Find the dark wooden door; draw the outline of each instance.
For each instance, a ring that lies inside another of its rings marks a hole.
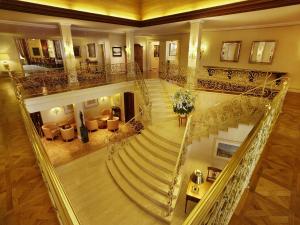
[[[47,40],[40,40],[42,48],[43,55],[45,58],[49,58],[49,54]]]
[[[40,112],[36,112],[34,113],[30,113],[30,116],[35,127],[37,131],[40,136],[43,136],[42,127],[43,123],[42,119],[41,114]]]
[[[125,92],[124,95],[125,114],[125,122],[127,122],[135,116],[134,103],[134,94],[130,92]]]
[[[135,61],[138,65],[142,73],[143,71],[143,46],[139,45],[140,44],[135,44],[134,47],[134,56],[135,60],[134,58]]]

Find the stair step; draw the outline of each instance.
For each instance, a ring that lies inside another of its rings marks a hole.
[[[172,173],[172,172],[174,168],[174,163],[170,163],[169,161],[165,161],[159,157],[154,155],[150,153],[141,146],[136,140],[132,140],[129,144],[130,147],[134,150],[136,159],[138,159],[138,161],[143,162],[145,161],[162,170],[167,173]]]
[[[128,169],[138,179],[146,185],[153,190],[158,192],[163,195],[167,196],[168,194],[169,189],[169,185],[163,182],[149,174],[142,169],[141,169],[140,165],[138,165],[128,156],[130,149],[127,148],[127,149],[123,151],[119,151],[119,156],[123,163]],[[147,164],[142,166],[147,167]]]
[[[168,136],[168,133],[164,130],[158,129],[158,127],[154,126],[149,126],[147,130],[149,132],[154,136],[163,140],[171,145],[172,145],[177,148],[179,148],[181,147],[181,143],[183,136],[184,135],[172,135],[172,137],[170,132]],[[178,142],[174,141],[177,140],[178,140]]]
[[[126,152],[128,156],[131,160],[135,162],[135,164],[141,168],[144,171],[153,177],[154,177],[162,182],[166,184],[170,184],[172,178],[172,174],[171,172],[167,172],[158,168],[151,164],[144,161],[139,161],[138,158],[135,158],[136,154],[136,152],[131,148],[126,147]],[[138,148],[136,146],[139,144],[132,144],[136,147],[134,148]],[[175,164],[174,162],[174,166],[175,168]]]
[[[174,153],[177,154],[179,150],[180,146],[175,146],[171,144],[166,141],[159,138],[155,135],[152,134],[152,132],[148,131],[148,129],[145,130],[144,129],[141,135],[147,139],[148,140],[154,143],[154,145],[161,147],[159,148],[164,148],[166,150]]]
[[[145,197],[160,207],[167,209],[167,207],[168,197],[156,191],[155,191],[138,179],[132,174],[124,164],[120,157],[121,156],[114,156],[113,159],[116,167],[118,168],[119,172],[131,186],[139,192]]]
[[[113,160],[107,160],[107,166],[113,178],[118,185],[128,197],[140,207],[155,217],[165,222],[170,223],[172,218],[171,216],[165,217],[165,210],[150,201],[137,191],[134,189],[132,187],[119,172],[114,163]]]

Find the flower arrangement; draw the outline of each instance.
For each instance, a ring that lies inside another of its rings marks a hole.
[[[175,93],[173,97],[173,111],[178,114],[183,115],[187,115],[193,111],[194,109],[195,96],[193,96],[191,92],[188,90],[181,89]]]

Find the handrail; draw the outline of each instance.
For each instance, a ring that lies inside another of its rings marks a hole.
[[[185,131],[183,137],[178,155],[175,166],[172,176],[172,182],[169,187],[170,188],[169,190],[168,197],[169,195],[168,206],[167,216],[171,215],[172,209],[173,196],[175,185],[179,184],[178,183],[178,177],[180,173],[180,171],[184,163],[184,159],[187,149],[188,141],[190,136],[192,116],[189,116],[187,120]]]
[[[48,189],[49,196],[56,212],[61,223],[65,225],[80,225],[80,223],[69,200],[61,183],[57,175],[53,166],[50,161],[43,145],[39,136],[27,111],[21,96],[13,82],[14,89],[18,100],[21,113],[27,133],[33,149],[35,153],[38,164],[41,171],[42,176]]]
[[[214,183],[208,192],[204,197],[197,205],[188,217],[183,224],[186,225],[210,224],[227,225],[239,201],[244,190],[247,186],[257,162],[263,150],[269,136],[282,108],[283,101],[287,91],[288,87],[287,81],[284,81],[282,88],[279,93],[275,96],[273,100],[267,107],[267,111],[258,124],[255,126],[246,139]]]

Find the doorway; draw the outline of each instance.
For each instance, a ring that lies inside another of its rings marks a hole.
[[[124,100],[125,116],[125,122],[127,122],[132,119],[135,115],[134,97],[134,94],[130,92],[125,92],[124,95]]]
[[[157,78],[158,76],[159,70],[159,66],[160,48],[160,42],[158,41],[153,41],[149,43],[149,77],[153,78]]]
[[[134,44],[134,60],[138,65],[141,71],[142,73],[143,71],[143,46],[142,46],[139,44]]]

